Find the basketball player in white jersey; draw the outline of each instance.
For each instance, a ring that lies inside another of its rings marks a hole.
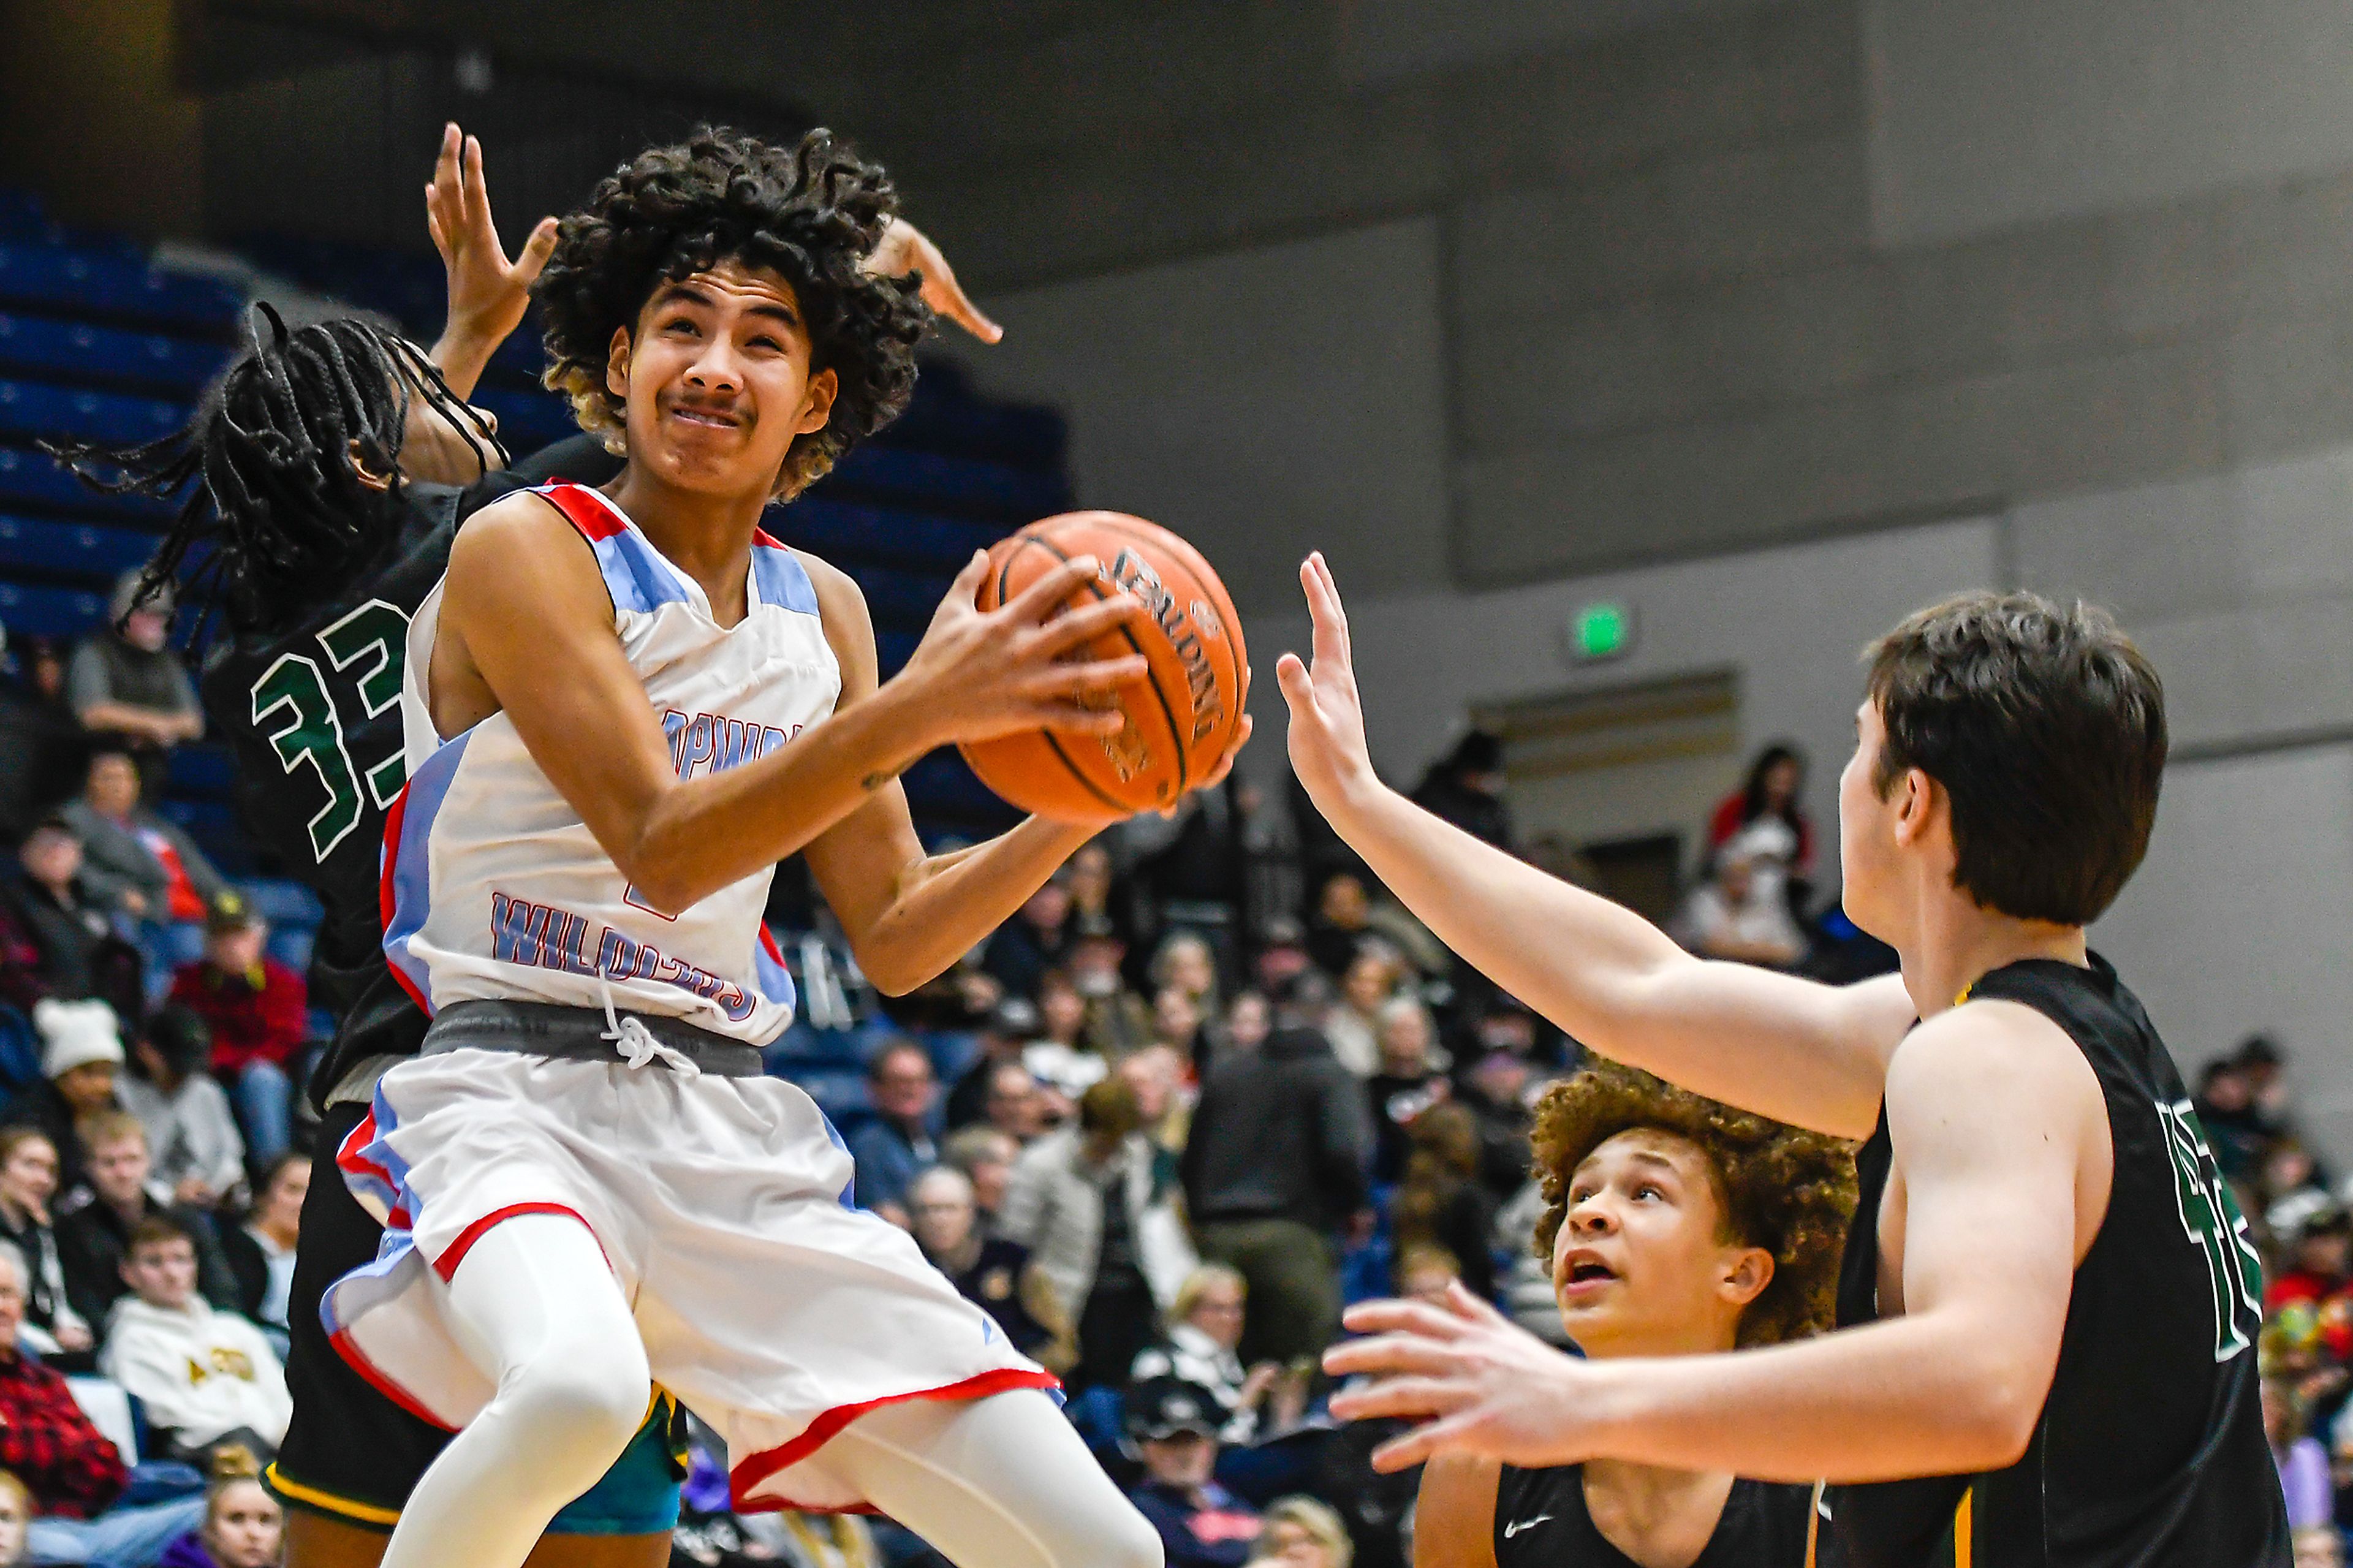
[[[486,506],[457,538],[447,577],[414,617],[406,683],[410,781],[385,829],[386,955],[433,1018],[422,1056],[390,1068],[338,1163],[388,1226],[378,1260],[337,1283],[325,1306],[340,1350],[397,1400],[460,1432],[416,1486],[383,1560],[388,1568],[514,1568],[554,1510],[597,1477],[635,1431],[659,1383],[727,1439],[737,1506],[888,1511],[967,1568],[1157,1568],[1161,1549],[1045,1396],[1053,1383],[923,1262],[910,1237],[849,1205],[850,1159],[805,1094],[759,1074],[758,1047],[790,1021],[792,987],[759,922],[771,867],[803,851],[868,975],[891,993],[922,984],[1010,915],[1098,826],[1032,821],[973,849],[925,857],[895,776],[933,747],[1045,725],[1076,735],[1113,730],[1105,696],[1144,674],[1141,659],[1065,659],[1090,638],[1144,612],[1124,599],[1054,616],[1093,563],[1077,561],[994,614],[975,607],[982,558],[966,567],[903,672],[879,686],[871,625],[849,579],[762,534],[758,517],[904,406],[924,319],[913,285],[863,266],[896,205],[888,180],[815,132],[792,152],[709,131],[625,165],[564,228],[538,289],[553,369],[586,426],[626,450],[624,473],[599,491],[558,484]]]

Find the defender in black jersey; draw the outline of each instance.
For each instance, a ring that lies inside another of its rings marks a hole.
[[[1545,877],[1411,806],[1372,774],[1337,589],[1319,557],[1302,573],[1315,624],[1314,669],[1287,655],[1279,666],[1295,772],[1347,842],[1448,945],[1595,1049],[1761,1116],[1867,1142],[1842,1327],[1809,1342],[1717,1356],[1579,1362],[1559,1355],[1474,1300],[1366,1305],[1347,1320],[1366,1335],[1327,1354],[1331,1371],[1389,1374],[1333,1401],[1336,1415],[1424,1419],[1375,1456],[1384,1468],[1459,1452],[1533,1467],[1608,1458],[1791,1481],[1830,1480],[1820,1557],[1864,1568],[1903,1568],[1950,1559],[1981,1568],[2287,1568],[2285,1509],[2257,1410],[2255,1258],[2168,1055],[2137,1003],[2086,948],[2084,932],[2139,865],[2151,830],[2168,744],[2158,676],[2105,613],[2023,595],[1969,594],[1917,613],[1872,648],[1855,752],[1840,781],[1841,860],[1846,915],[1900,954],[1902,973],[1842,989],[1690,956],[1630,911]]]
[[[1852,1155],[1846,1143],[1737,1111],[1616,1064],[1598,1061],[1540,1101],[1533,1136],[1535,1168],[1548,1204],[1533,1237],[1536,1253],[1549,1261],[1565,1331],[1588,1357],[1700,1355],[1799,1338],[1828,1326],[1841,1243],[1855,1202]],[[1525,1469],[1472,1454],[1440,1453],[1424,1468],[1414,1529],[1417,1568],[1805,1568],[1816,1531],[1814,1488],[1611,1461]]]

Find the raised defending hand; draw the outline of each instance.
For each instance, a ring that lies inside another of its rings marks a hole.
[[[971,742],[1040,728],[1094,736],[1117,732],[1124,721],[1111,699],[1118,689],[1145,679],[1148,665],[1139,654],[1109,659],[1068,658],[1093,638],[1122,626],[1145,623],[1149,614],[1142,601],[1125,591],[1074,610],[1060,609],[1069,596],[1099,575],[1096,558],[1082,554],[1046,573],[993,612],[978,609],[977,599],[988,565],[987,553],[978,551],[950,586],[921,643],[893,684],[908,682],[924,697],[919,710],[935,744]]]
[[[553,251],[559,233],[555,217],[543,218],[534,227],[521,252],[511,260],[504,252],[490,206],[480,139],[463,135],[453,122],[445,127],[433,180],[426,188],[427,227],[448,274],[448,313],[442,342],[433,356],[459,395],[467,395],[491,352],[519,326],[528,307],[530,289]],[[455,349],[457,363],[443,358],[443,348]]]
[[[1312,668],[1288,651],[1277,661],[1276,679],[1291,711],[1288,748],[1293,770],[1317,806],[1328,818],[1345,807],[1351,797],[1377,783],[1369,757],[1345,616],[1331,570],[1319,551],[1302,563],[1301,579],[1313,621]]]
[[[936,314],[952,320],[981,342],[994,344],[1004,337],[1003,329],[974,306],[957,283],[955,273],[937,246],[905,218],[892,218],[883,237],[865,264],[869,271],[887,277],[902,277],[915,270],[922,274],[921,296]]]
[[[1585,1384],[1593,1369],[1546,1345],[1457,1282],[1451,1285],[1445,1304],[1390,1300],[1363,1303],[1345,1313],[1345,1326],[1367,1337],[1344,1342],[1324,1352],[1324,1367],[1332,1375],[1372,1374],[1376,1381],[1345,1390],[1331,1400],[1332,1414],[1344,1420],[1401,1418],[1421,1423],[1373,1451],[1372,1465],[1384,1474],[1409,1468],[1441,1453],[1474,1455],[1529,1468],[1573,1464],[1593,1458]]]

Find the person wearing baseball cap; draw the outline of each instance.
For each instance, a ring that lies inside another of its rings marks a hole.
[[[1222,1411],[1212,1393],[1175,1376],[1138,1382],[1127,1391],[1125,1425],[1130,1447],[1145,1468],[1145,1479],[1129,1498],[1162,1537],[1169,1568],[1241,1568],[1261,1529],[1258,1513],[1211,1479],[1218,1458]]]
[[[304,1045],[309,1026],[304,977],[267,955],[268,924],[243,897],[232,891],[215,898],[207,916],[203,957],[177,971],[170,994],[171,1001],[194,1012],[210,1030],[213,1042],[212,1070],[232,1095],[251,1155],[265,1165],[290,1148],[293,1058]]]

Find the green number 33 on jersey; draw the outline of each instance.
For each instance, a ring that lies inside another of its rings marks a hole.
[[[2248,1225],[2221,1173],[2190,1102],[2186,1100],[2156,1105],[2175,1173],[2178,1207],[2188,1238],[2202,1251],[2213,1293],[2215,1321],[2214,1360],[2226,1362],[2248,1348],[2262,1317],[2261,1260],[2248,1235]]]
[[[318,661],[305,654],[288,653],[276,659],[251,689],[251,719],[289,774],[308,765],[324,788],[326,800],[307,825],[313,854],[320,863],[358,826],[364,814],[361,767],[350,755],[343,728]],[[398,701],[402,685],[408,616],[383,600],[370,600],[319,632],[315,639],[326,662],[338,672],[351,672],[366,718],[375,717]],[[389,807],[405,783],[405,755],[396,744],[388,756],[364,767],[365,790],[378,810]]]

